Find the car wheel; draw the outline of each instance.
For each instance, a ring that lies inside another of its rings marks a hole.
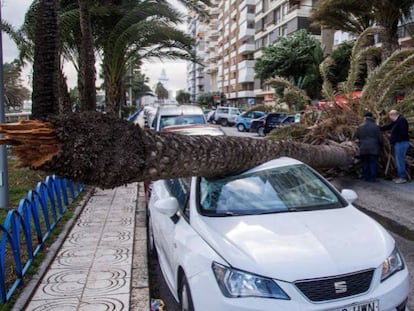
[[[265,136],[264,127],[259,127],[257,130],[258,136],[263,137]]]
[[[228,125],[228,120],[226,119],[221,119],[220,122],[221,126],[225,126],[224,127]]]
[[[157,257],[157,251],[156,251],[154,238],[153,229],[151,218],[152,217],[148,216],[148,222],[147,226],[148,230],[148,253],[150,257],[156,259]]]
[[[237,130],[240,132],[245,132],[246,130],[245,126],[241,123],[237,125]]]
[[[179,294],[180,306],[180,310],[183,311],[194,311],[194,309],[190,288],[186,279],[185,275],[183,275],[180,286]]]

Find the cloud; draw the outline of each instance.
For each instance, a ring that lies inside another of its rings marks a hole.
[[[169,79],[169,89],[173,91],[181,89],[186,89],[186,61],[165,61],[153,60],[151,61],[145,61],[143,67],[143,73],[151,79],[149,84],[151,87],[156,84],[163,68],[164,68]],[[17,28],[21,26],[24,20],[24,17],[33,0],[0,0],[2,4],[2,17],[7,21]],[[4,62],[10,62],[18,56],[18,50],[14,43],[9,39],[7,35],[3,34],[3,56]],[[65,73],[67,77],[69,87],[73,87],[77,85],[77,74],[72,65],[66,64],[64,67]],[[27,66],[22,73],[22,78],[27,87],[31,88],[29,76],[30,78],[32,70],[31,66]],[[183,7],[178,5],[176,1],[172,1],[175,6],[183,12]],[[101,84],[102,82],[97,80],[97,84]]]

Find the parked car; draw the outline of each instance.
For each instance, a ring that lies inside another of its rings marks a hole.
[[[238,116],[242,112],[238,109],[240,108],[232,107],[217,107],[217,108],[214,115],[214,122],[223,126],[233,125],[236,123]]]
[[[264,120],[263,124],[262,125],[257,127],[257,132],[259,136],[263,137],[280,124],[288,115],[287,113],[278,112],[276,113],[269,113]]]
[[[252,132],[256,132],[257,134],[257,129],[264,124],[264,121],[266,117],[266,115],[265,115],[261,117],[256,119],[252,119],[250,122],[250,127],[249,131]]]
[[[303,163],[290,158],[279,158],[260,165],[241,174],[218,179],[209,179],[198,177],[163,180],[154,182],[148,209],[149,214],[148,225],[150,254],[157,254],[163,275],[173,295],[181,305],[181,310],[198,311],[259,311],[268,310],[311,311],[405,310],[409,289],[409,275],[403,259],[391,235],[375,221],[351,205],[358,198],[354,191],[345,189],[340,193],[325,179]]]
[[[158,107],[153,123],[153,128],[158,131],[167,126],[174,125],[199,124],[206,124],[206,120],[201,108],[197,106],[187,105],[162,105]]]
[[[239,115],[237,120],[236,122],[236,126],[238,131],[241,132],[249,131],[250,129],[250,122],[252,119],[256,119],[261,117],[265,115],[266,113],[262,111],[249,111],[251,112],[246,112]]]

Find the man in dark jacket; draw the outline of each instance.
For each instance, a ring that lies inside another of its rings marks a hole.
[[[383,137],[381,131],[379,127],[375,122],[372,113],[366,112],[364,115],[365,119],[364,123],[359,126],[357,130],[356,135],[359,140],[360,153],[360,157],[362,168],[362,178],[367,181],[372,182],[376,182],[378,163],[378,159],[381,149],[383,142]]]
[[[389,113],[390,122],[381,127],[382,131],[391,130],[390,142],[393,146],[395,159],[397,170],[397,177],[392,180],[398,184],[405,183],[407,180],[406,170],[405,159],[409,146],[409,128],[407,120],[400,114],[395,110],[391,110]]]

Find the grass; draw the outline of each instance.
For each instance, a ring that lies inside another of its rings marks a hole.
[[[19,203],[22,198],[27,197],[28,191],[35,189],[38,182],[45,180],[47,174],[43,172],[20,167],[17,161],[9,158],[8,159],[9,199],[9,207],[5,209],[0,209],[0,223],[3,224],[8,211],[11,209],[17,209]],[[73,209],[82,198],[82,194],[71,204],[66,212],[51,232],[41,251],[35,256],[33,261],[21,284],[14,294],[9,302],[0,304],[0,311],[6,311],[11,310],[15,302],[25,285],[36,272],[45,257],[47,249],[56,239],[59,235],[67,221],[73,217]],[[6,265],[11,267],[7,270],[10,277],[6,277],[6,280],[10,278],[11,282],[14,274],[13,261],[11,251],[6,249]],[[22,257],[25,252],[27,251],[22,248]]]
[[[9,192],[9,208],[17,208],[18,205],[21,199],[27,196],[28,191],[36,188],[37,183],[45,180],[47,174],[41,171],[37,171],[27,168],[19,167],[18,161],[9,158],[8,161]]]

